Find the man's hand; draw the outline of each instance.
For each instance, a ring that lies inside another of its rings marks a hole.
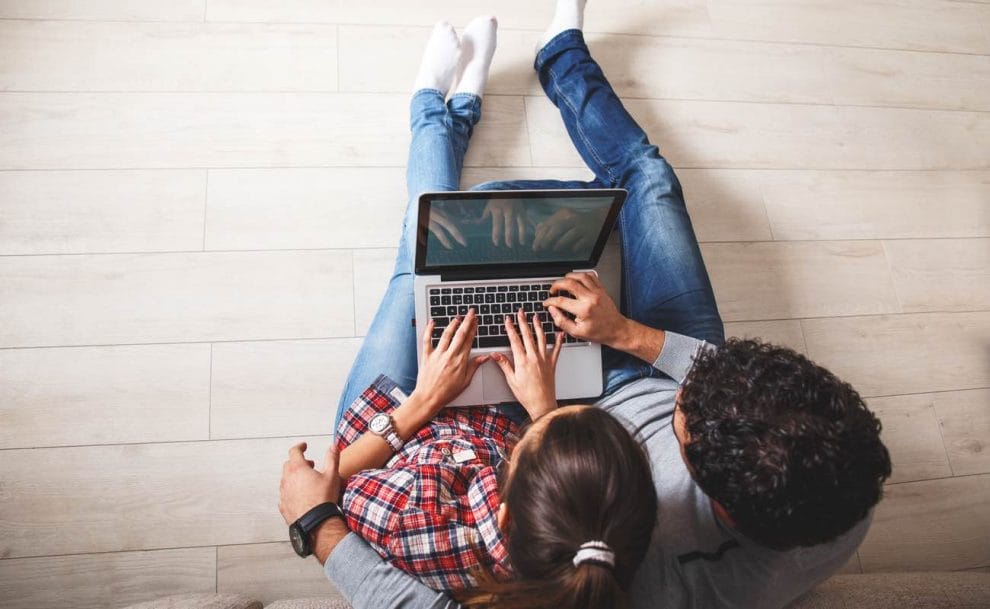
[[[629,326],[629,320],[622,315],[606,292],[596,274],[572,272],[553,284],[550,290],[551,294],[567,291],[574,297],[552,296],[543,303],[551,315],[555,324],[564,331],[576,338],[620,348]],[[574,320],[567,317],[564,312],[574,315]]]
[[[314,462],[305,458],[304,453],[307,448],[307,443],[299,443],[290,448],[288,460],[283,464],[283,473],[280,484],[279,511],[289,526],[313,507],[326,502],[340,502],[341,482],[338,473],[338,454],[332,446],[327,452],[324,472],[316,471]]]
[[[471,358],[470,353],[477,328],[477,316],[473,307],[466,316],[455,318],[443,332],[436,347],[432,343],[434,324],[432,318],[428,323],[423,336],[423,350],[415,388],[413,395],[427,405],[433,415],[452,401],[467,388],[479,366],[491,358],[487,355]]]
[[[555,389],[555,370],[563,342],[563,335],[558,333],[552,350],[548,353],[546,339],[539,316],[533,315],[532,330],[526,320],[526,316],[522,309],[517,311],[518,333],[510,315],[506,315],[504,323],[511,347],[513,356],[511,363],[503,354],[495,354],[494,359],[501,369],[511,390],[516,398],[533,420],[557,408]]]

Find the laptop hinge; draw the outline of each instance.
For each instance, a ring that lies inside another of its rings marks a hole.
[[[548,277],[563,276],[575,269],[569,267],[555,267],[551,268],[527,269],[482,270],[478,268],[465,270],[440,272],[441,281],[479,281],[497,279],[504,279],[538,277]]]

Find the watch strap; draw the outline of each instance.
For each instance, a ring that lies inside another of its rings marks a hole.
[[[404,444],[403,442],[393,428],[389,428],[382,436],[389,444],[395,453],[398,453],[402,448]]]
[[[301,516],[296,522],[304,534],[308,536],[325,520],[332,517],[345,517],[338,505],[332,502],[327,502],[314,507]]]

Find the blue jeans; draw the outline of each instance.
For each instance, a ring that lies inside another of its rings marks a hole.
[[[624,107],[596,62],[592,59],[580,30],[567,30],[554,38],[538,52],[535,64],[544,91],[559,110],[575,147],[596,178],[590,182],[546,180],[488,182],[474,187],[478,190],[623,188],[630,192],[618,219],[623,268],[621,310],[627,316],[643,324],[720,344],[724,341],[724,329],[676,174]],[[409,201],[393,277],[344,388],[337,418],[380,373],[390,376],[407,394],[414,389],[417,370],[413,291],[413,267],[418,193],[457,189],[470,134],[480,117],[480,99],[469,95],[454,95],[446,105],[438,91],[424,90],[414,93],[411,104],[412,141],[407,171]],[[649,364],[627,354],[606,348],[604,354],[605,394],[635,379],[662,374]]]

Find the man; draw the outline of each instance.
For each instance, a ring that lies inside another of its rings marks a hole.
[[[537,181],[484,184],[481,189],[613,187],[626,188],[630,194],[618,221],[623,248],[624,284],[622,314],[593,275],[571,274],[554,285],[575,298],[551,297],[545,304],[559,327],[577,337],[605,344],[606,393],[596,404],[628,423],[648,451],[659,498],[659,521],[649,553],[633,583],[633,600],[636,607],[782,607],[838,569],[854,554],[869,525],[869,515],[890,472],[889,455],[879,439],[879,423],[852,388],[795,352],[750,341],[723,341],[723,330],[709,281],[674,172],[623,107],[585,46],[580,30],[584,1],[559,0],[555,18],[535,62],[542,86],[560,113],[577,149],[597,178],[591,183]],[[312,546],[328,577],[356,608],[443,607],[456,604],[386,563],[337,518],[329,518],[311,535]],[[293,447],[282,478],[280,509],[289,524],[319,503],[338,501],[340,491],[335,455],[329,453],[324,473],[311,468],[299,446]]]

